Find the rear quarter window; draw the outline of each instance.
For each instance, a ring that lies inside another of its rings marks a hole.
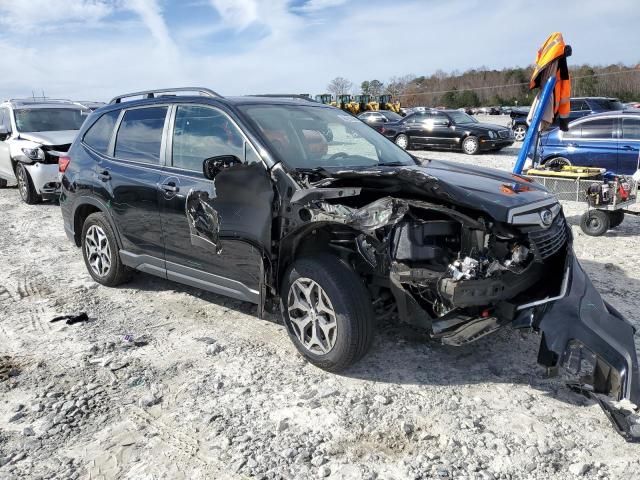
[[[114,155],[117,158],[155,164],[160,164],[160,152],[162,141],[162,134],[168,108],[167,106],[130,109],[125,112],[117,134]]]
[[[120,113],[120,110],[104,113],[88,130],[83,137],[84,143],[100,153],[107,154],[107,152],[115,124]]]
[[[605,119],[600,119],[588,121],[581,123],[582,131],[582,139],[590,139],[609,140],[614,138],[614,118],[607,118]]]

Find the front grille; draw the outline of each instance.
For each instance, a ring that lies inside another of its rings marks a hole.
[[[509,137],[511,133],[509,130],[500,130],[498,133],[499,137],[504,139]]]
[[[542,261],[559,251],[566,243],[568,239],[568,227],[564,217],[561,212],[556,217],[551,225],[546,229],[529,232],[530,243],[535,253],[536,260]]]

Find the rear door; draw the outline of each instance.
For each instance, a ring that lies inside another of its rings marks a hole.
[[[640,157],[640,118],[636,117],[622,117],[621,122],[621,137],[618,146],[618,173],[628,175],[632,175],[638,168]]]
[[[162,166],[163,150],[163,139],[166,134],[169,108],[166,104],[146,107],[135,107],[123,110],[116,126],[116,133],[111,140],[109,155],[99,157],[95,169],[94,191],[111,209],[111,213],[118,229],[123,249],[121,255],[125,264],[162,274],[164,267],[164,248],[159,211],[159,184]]]
[[[168,277],[200,288],[259,304],[263,273],[263,254],[270,251],[272,217],[273,186],[265,166],[234,120],[224,111],[213,106],[180,104],[173,107],[167,150],[167,165],[161,178],[161,213]],[[213,181],[203,177],[203,163],[206,158],[232,154],[240,159],[241,163],[220,171]]]

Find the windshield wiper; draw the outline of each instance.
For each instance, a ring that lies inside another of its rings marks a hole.
[[[297,172],[299,172],[305,174],[321,174],[324,176],[330,176],[330,173],[323,167],[315,167],[311,168],[307,167],[300,167],[293,169]]]
[[[378,166],[410,166],[403,162],[395,161],[397,162],[390,162],[382,163],[378,163]]]

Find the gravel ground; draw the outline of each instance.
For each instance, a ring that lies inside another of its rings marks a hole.
[[[95,284],[87,274],[80,252],[65,237],[57,205],[28,206],[20,202],[16,188],[0,190],[0,420],[0,478],[183,479],[217,478],[443,479],[562,479],[579,478],[640,479],[640,447],[626,443],[616,434],[598,406],[567,389],[560,378],[547,378],[536,362],[539,335],[505,329],[468,347],[456,348],[430,344],[417,332],[389,323],[381,323],[372,351],[363,361],[340,375],[329,374],[305,363],[296,353],[276,315],[260,321],[253,306],[138,273],[124,287],[111,289]],[[565,208],[575,235],[575,250],[603,296],[630,319],[637,322],[640,284],[639,219],[631,218],[602,238],[585,237],[576,225],[582,206],[567,204]],[[510,168],[516,149],[508,149],[497,155],[470,157],[455,153],[417,152],[421,156]],[[54,316],[86,310],[91,320],[80,324],[49,323]]]

